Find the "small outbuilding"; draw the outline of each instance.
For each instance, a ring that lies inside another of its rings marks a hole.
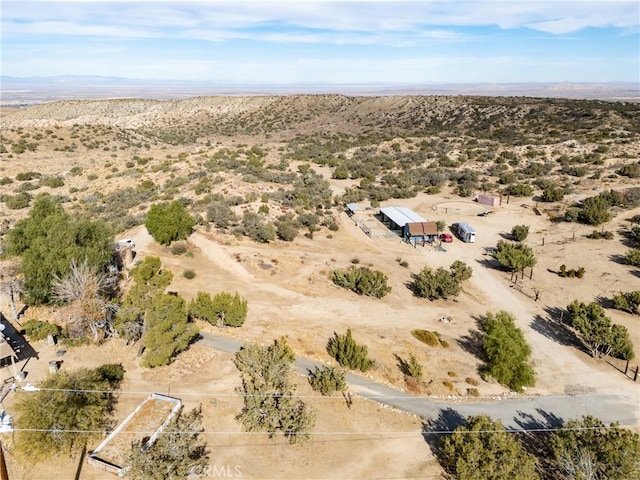
[[[501,197],[500,197],[481,194],[477,196],[477,202],[480,204],[487,205],[492,207],[496,207],[501,205]]]

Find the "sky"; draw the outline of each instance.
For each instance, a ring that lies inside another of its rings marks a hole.
[[[1,0],[1,74],[20,77],[71,75],[112,76],[139,79],[271,84],[376,84],[568,82],[640,82],[640,2],[636,0],[580,0],[368,1],[213,1],[56,1]]]

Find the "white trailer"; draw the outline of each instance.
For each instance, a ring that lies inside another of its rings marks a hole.
[[[474,243],[475,239],[476,233],[472,226],[467,223],[457,223],[457,233],[461,240],[467,243]]]

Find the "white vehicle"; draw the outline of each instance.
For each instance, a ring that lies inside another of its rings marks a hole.
[[[128,238],[117,241],[115,245],[116,250],[122,250],[120,249],[130,248],[131,250],[135,249],[135,244],[133,240],[129,238]]]
[[[467,223],[457,223],[457,233],[461,240],[467,243],[475,243],[475,237],[476,233],[472,226]]]

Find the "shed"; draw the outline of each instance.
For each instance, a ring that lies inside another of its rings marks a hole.
[[[488,205],[494,207],[500,206],[501,202],[501,197],[480,194],[480,195],[477,196],[477,201],[479,204]]]
[[[433,242],[438,236],[437,222],[410,222],[405,225],[403,239],[404,237],[405,242],[415,245],[419,243],[423,245],[427,242]]]
[[[346,211],[349,216],[352,216],[353,214],[362,209],[355,203],[347,203],[345,206]]]

